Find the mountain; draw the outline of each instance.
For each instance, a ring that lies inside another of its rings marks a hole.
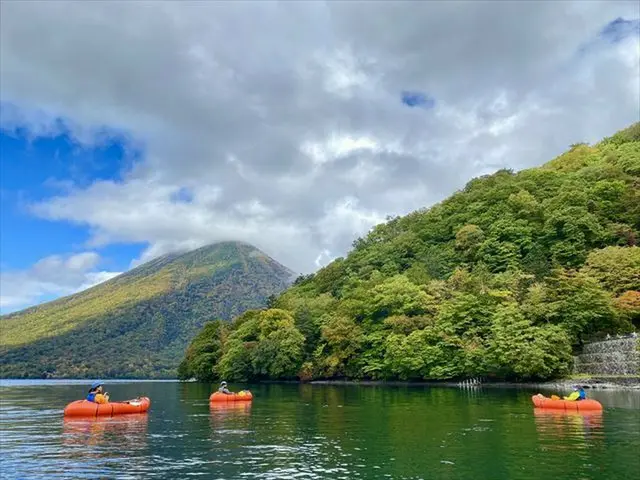
[[[513,380],[561,377],[570,371],[573,351],[592,335],[627,332],[640,326],[640,150],[640,122],[594,145],[577,144],[545,165],[515,173],[507,169],[476,179],[441,203],[376,226],[366,237],[356,239],[348,256],[336,260],[312,275],[300,277],[265,310],[245,312],[231,324],[211,323],[194,339],[181,366],[182,371],[234,380],[270,378],[356,378],[422,380],[459,379],[479,376]]]
[[[74,378],[95,377],[113,378],[122,377],[175,377],[175,370],[186,347],[200,328],[208,321],[216,319],[229,320],[247,310],[265,306],[269,297],[282,291],[290,282],[294,273],[252,246],[237,241],[212,244],[187,253],[165,255],[142,265],[108,281],[76,294],[1,317],[0,355],[2,359],[1,377],[30,378],[46,376]]]

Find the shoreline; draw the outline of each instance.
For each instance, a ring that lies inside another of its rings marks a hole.
[[[582,385],[585,389],[600,390],[640,390],[640,377],[626,377],[610,378],[592,376],[594,377],[560,379],[543,382],[514,382],[492,381],[485,382],[461,381],[424,381],[376,380],[324,379],[306,381],[296,380],[262,380],[247,383],[262,384],[287,384],[310,385],[343,386],[399,387],[434,387],[457,388],[516,388],[551,390],[570,390],[576,385]],[[6,387],[8,383],[17,386],[21,384],[53,384],[57,383],[80,384],[88,382],[93,379],[61,378],[38,379],[34,378],[2,378],[0,382],[0,387]],[[117,378],[104,378],[103,381],[114,383],[150,382],[167,383],[217,383],[215,382],[198,382],[193,380],[165,379],[133,378],[129,379]]]
[[[585,389],[600,390],[610,390],[633,391],[640,390],[640,376],[632,377],[601,377],[593,376],[581,378],[569,378],[538,382],[512,382],[500,381],[474,382],[468,380],[454,381],[412,381],[390,380],[365,380],[343,379],[322,379],[305,381],[297,380],[261,380],[248,383],[263,384],[286,384],[309,385],[344,386],[398,387],[417,387],[476,388],[519,388],[532,389],[555,390],[561,389],[570,390],[576,385],[582,385]]]
[[[625,379],[611,379],[595,377],[580,379],[561,379],[543,382],[479,382],[481,383],[446,381],[423,381],[419,382],[399,381],[347,380],[315,380],[307,382],[293,381],[264,381],[259,383],[305,383],[315,385],[374,386],[396,386],[409,387],[416,386],[471,388],[518,388],[552,390],[564,389],[569,391],[575,385],[582,385],[585,389],[602,390],[640,390],[640,377],[633,377]]]

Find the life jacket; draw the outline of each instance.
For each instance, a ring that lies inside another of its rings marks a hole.
[[[579,392],[579,400],[585,400],[586,398],[586,391],[585,393],[584,389],[580,389]]]
[[[568,396],[563,397],[564,400],[571,401],[576,401],[580,400],[580,395],[578,391],[574,391]]]

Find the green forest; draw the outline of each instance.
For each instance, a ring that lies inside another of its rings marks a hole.
[[[575,144],[565,153],[542,166],[517,172],[506,170],[471,180],[463,189],[437,205],[380,223],[366,237],[355,240],[348,256],[337,259],[314,274],[297,278],[293,286],[269,301],[268,309],[247,311],[230,323],[218,320],[207,323],[188,348],[179,369],[179,378],[220,379],[243,381],[266,379],[362,379],[441,380],[480,376],[491,379],[519,380],[559,378],[570,373],[573,352],[587,339],[607,333],[626,333],[640,326],[640,146],[640,122],[594,145]]]
[[[292,272],[252,246],[237,242],[222,242],[185,253],[171,254],[155,259],[111,280],[77,294],[2,317],[2,335],[0,340],[1,378],[78,378],[93,377],[116,378],[175,378],[176,369],[189,343],[206,322],[215,319],[230,320],[247,310],[264,307],[270,295],[281,292],[290,282]]]

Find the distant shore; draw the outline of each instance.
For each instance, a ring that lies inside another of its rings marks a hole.
[[[351,385],[374,386],[416,386],[486,388],[537,388],[547,390],[567,390],[576,385],[580,385],[588,389],[631,390],[640,390],[640,376],[635,377],[605,377],[571,378],[542,382],[489,382],[471,383],[448,381],[425,381],[419,382],[397,381],[349,380],[315,380],[304,383],[319,385]],[[285,382],[281,381],[265,381],[261,383],[303,383],[298,381]]]
[[[584,377],[560,379],[544,382],[509,382],[489,381],[485,382],[455,381],[400,381],[332,379],[307,381],[303,382],[299,380],[263,380],[254,383],[269,384],[297,384],[347,386],[415,387],[425,386],[436,387],[483,388],[521,388],[547,390],[568,390],[579,384],[587,389],[616,390],[640,390],[640,376],[616,377]],[[59,383],[80,384],[85,383],[94,379],[60,378],[39,379],[35,378],[1,378],[0,386],[6,386],[6,382],[14,385],[25,384],[40,384]],[[195,380],[182,381],[178,379],[160,378],[156,379],[142,378],[102,378],[106,382],[117,383],[140,382],[178,382],[195,383]]]

